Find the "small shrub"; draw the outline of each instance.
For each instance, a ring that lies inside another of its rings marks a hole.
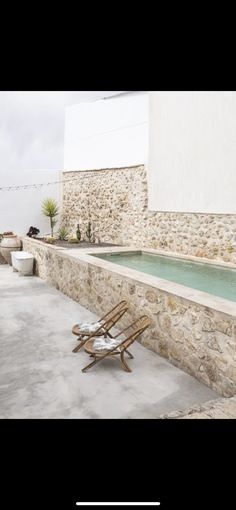
[[[32,226],[31,225],[27,234],[26,234],[27,236],[35,238],[38,234],[39,232],[40,234],[40,230],[37,228]]]
[[[55,243],[57,239],[55,237],[51,236],[46,236],[44,239],[46,243],[50,244],[54,244]]]
[[[68,239],[68,243],[79,243],[79,239],[78,241],[77,237],[71,237]]]
[[[69,234],[67,230],[65,229],[67,228],[61,227],[58,231],[58,238],[61,240],[65,240],[67,239]]]

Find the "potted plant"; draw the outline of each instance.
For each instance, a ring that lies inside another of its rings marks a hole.
[[[11,252],[13,251],[17,251],[21,250],[21,240],[11,231],[6,231],[2,233],[1,246],[1,254],[2,256],[9,265],[12,265],[11,256]]]

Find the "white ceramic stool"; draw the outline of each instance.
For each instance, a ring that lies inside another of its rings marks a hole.
[[[20,275],[26,276],[30,276],[33,275],[33,268],[34,258],[30,253],[23,251],[14,251],[10,253],[12,254],[11,255],[13,270],[18,271]]]

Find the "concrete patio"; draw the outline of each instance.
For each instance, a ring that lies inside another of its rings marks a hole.
[[[76,343],[76,339],[71,333],[71,328],[74,323],[81,321],[94,321],[96,316],[37,277],[21,277],[8,266],[0,265],[0,418],[157,418],[162,414],[200,404],[220,396],[187,374],[173,366],[153,352],[148,350],[136,342],[131,349],[135,358],[129,362],[133,372],[128,374],[122,370],[118,360],[107,359],[83,375],[81,369],[90,361],[88,356],[84,351],[73,355],[72,350]]]

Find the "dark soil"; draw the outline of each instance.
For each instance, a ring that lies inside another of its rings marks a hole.
[[[45,244],[56,246],[61,246],[61,247],[70,249],[77,248],[75,249],[82,248],[93,248],[106,247],[110,247],[121,246],[119,245],[108,243],[91,243],[87,241],[81,241],[78,243],[70,243],[67,241],[58,240],[52,244],[46,242],[44,238],[41,238],[37,237],[35,239],[45,243]]]

